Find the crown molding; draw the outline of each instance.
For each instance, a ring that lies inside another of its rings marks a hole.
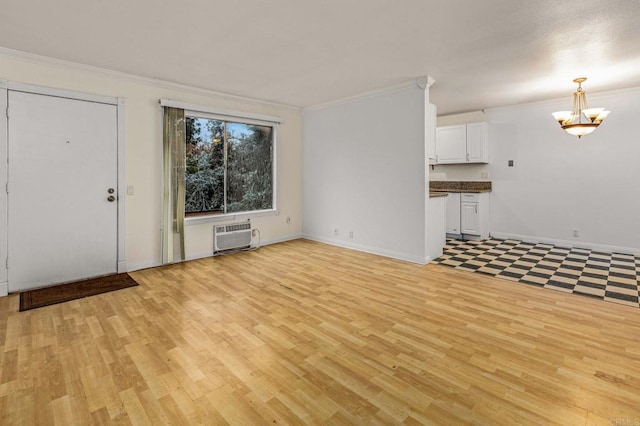
[[[303,114],[306,112],[320,110],[341,105],[355,101],[378,96],[384,94],[402,90],[411,87],[416,87],[422,90],[429,90],[421,88],[418,80],[415,79],[384,88],[377,89],[328,102],[310,106],[302,108]]]
[[[481,110],[485,113],[494,111],[498,111],[529,108],[534,107],[554,106],[563,102],[569,106],[571,105],[571,100],[572,92],[568,91],[566,96],[538,101],[507,105],[485,109]],[[625,88],[606,91],[601,91],[597,92],[593,91],[589,91],[587,95],[590,102],[594,99],[604,98],[610,96],[618,96],[640,94],[640,87],[628,87],[630,88]],[[448,114],[446,116],[464,114],[462,113],[455,113],[453,114]]]
[[[159,88],[180,91],[197,95],[203,95],[221,98],[228,100],[274,107],[301,112],[301,107],[241,96],[183,84],[157,79],[142,76],[85,64],[20,51],[3,47],[0,47],[0,56],[12,57],[21,60],[37,64],[42,64],[100,74],[104,76],[119,79],[126,80]]]

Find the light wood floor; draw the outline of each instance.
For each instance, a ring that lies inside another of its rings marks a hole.
[[[437,265],[421,266],[299,239],[231,256],[212,258],[132,273],[141,286],[19,314],[17,295],[0,299],[0,424],[234,424],[465,424],[637,424],[640,420],[640,309],[523,285]]]

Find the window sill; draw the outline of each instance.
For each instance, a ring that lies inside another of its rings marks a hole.
[[[241,221],[257,217],[270,216],[276,216],[280,214],[280,209],[268,209],[270,210],[265,210],[227,214],[206,216],[197,216],[185,218],[185,226],[190,226],[208,223]]]

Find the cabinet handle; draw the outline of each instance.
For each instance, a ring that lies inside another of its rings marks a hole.
[[[478,211],[478,206],[476,202],[475,207],[475,212],[477,215]]]
[[[470,157],[469,153],[467,151],[466,156],[467,163],[469,161]]]

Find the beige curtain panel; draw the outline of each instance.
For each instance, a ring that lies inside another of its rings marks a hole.
[[[186,135],[185,115],[184,109],[168,107],[163,107],[164,111],[163,126],[163,221],[162,248],[162,260],[163,264],[175,262],[175,245],[177,240],[179,247],[179,260],[185,260],[184,217],[185,219],[185,181],[186,159],[185,155]]]

